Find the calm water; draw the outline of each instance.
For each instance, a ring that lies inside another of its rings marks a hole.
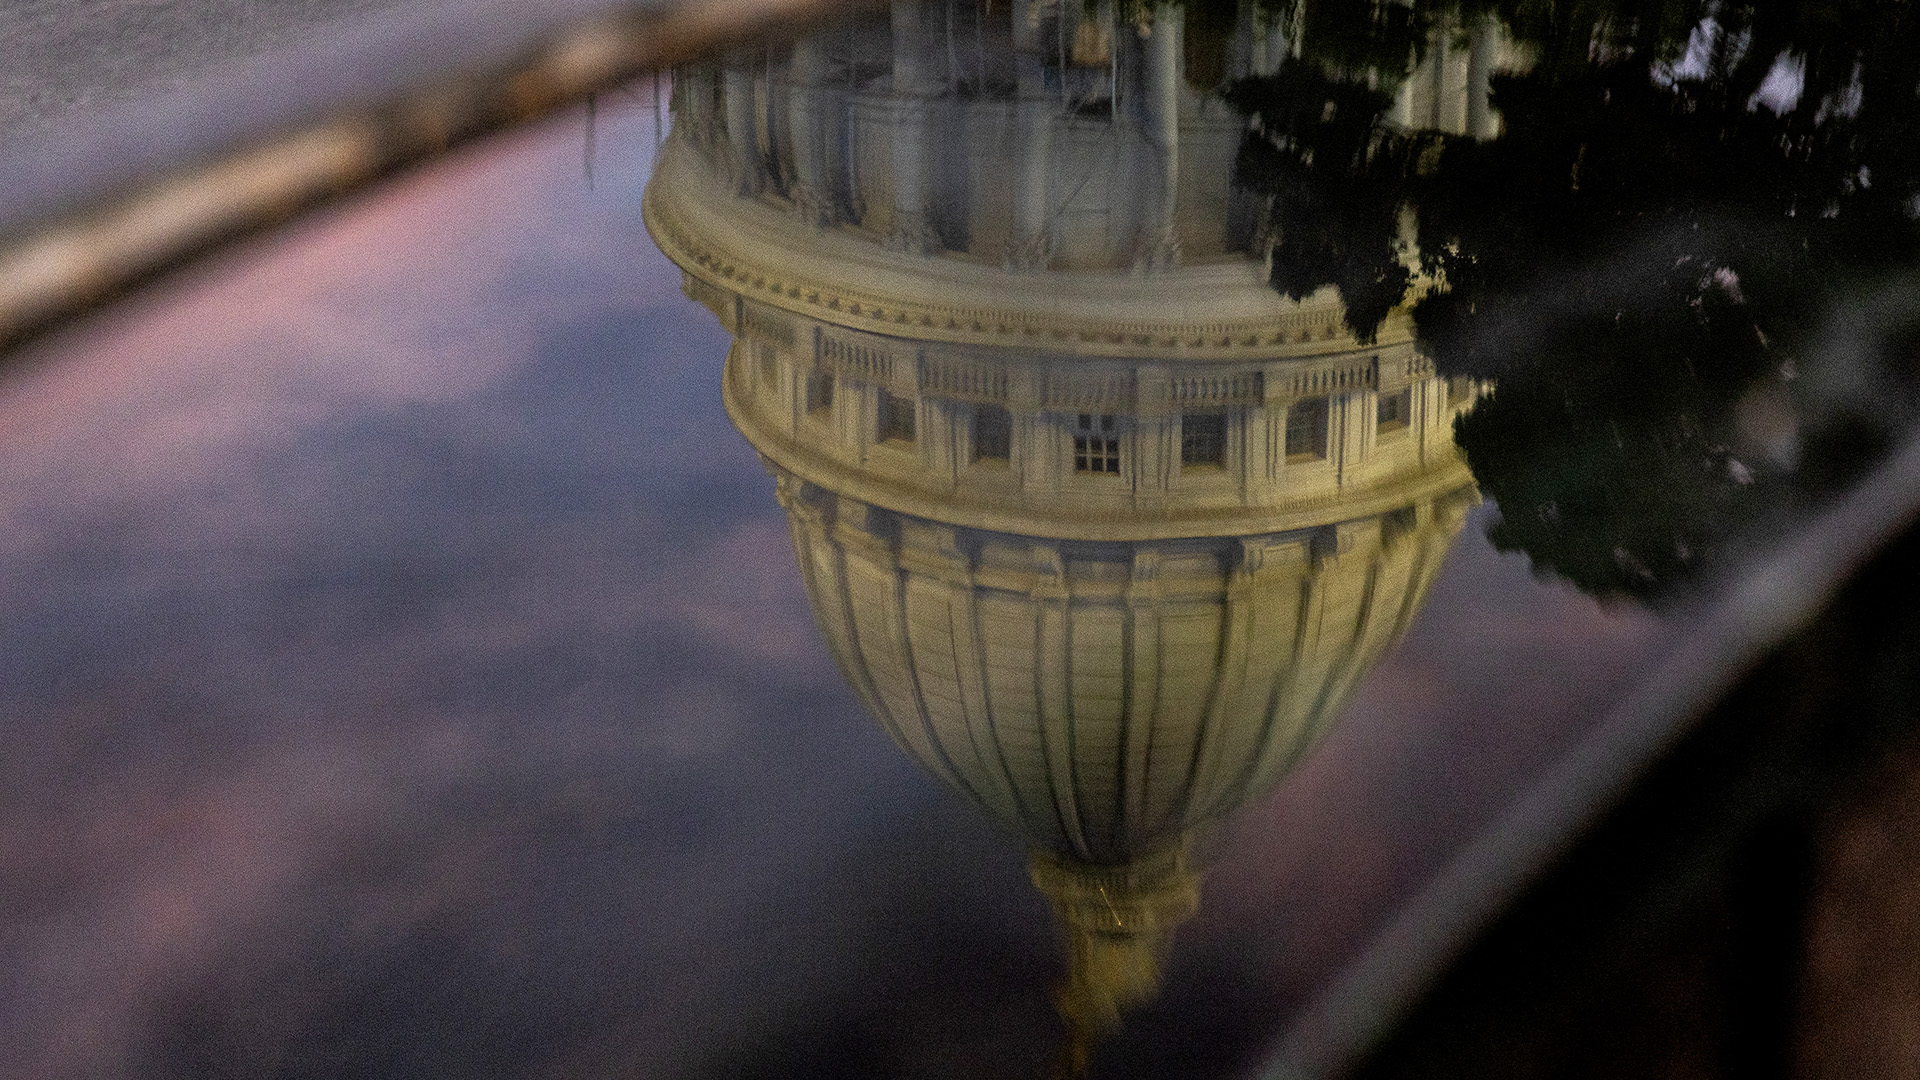
[[[1067,964],[1049,905],[1028,880],[1024,845],[901,753],[848,687],[817,630],[773,479],[721,406],[722,370],[732,339],[647,236],[640,204],[661,140],[646,86],[600,100],[588,186],[583,115],[492,142],[199,267],[36,347],[0,381],[0,1027],[0,1075],[24,1077],[1045,1076],[1062,1039],[1051,995]],[[1629,535],[1600,538],[1606,573],[1516,526],[1512,508],[1547,506],[1498,448],[1532,436],[1492,436],[1473,461],[1489,499],[1471,513],[1406,636],[1371,669],[1321,746],[1281,783],[1196,841],[1206,870],[1198,911],[1176,931],[1160,991],[1103,1044],[1097,1071],[1114,1076],[1240,1076],[1407,899],[1571,745],[1684,627],[1686,554],[1656,566]],[[1740,528],[1689,524],[1659,536],[1727,547],[1773,512],[1735,510]],[[1766,388],[1734,397],[1751,433],[1782,407]],[[1729,474],[1723,446],[1709,463],[1736,493],[1769,467],[1760,456]],[[1466,373],[1535,393],[1519,362]],[[1601,286],[1553,294],[1584,313]]]

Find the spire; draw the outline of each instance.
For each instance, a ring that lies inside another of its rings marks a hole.
[[[1199,877],[1187,867],[1184,846],[1113,866],[1087,864],[1042,851],[1034,851],[1029,870],[1035,885],[1052,901],[1069,943],[1069,971],[1055,999],[1068,1033],[1055,1074],[1056,1080],[1070,1080],[1085,1075],[1096,1043],[1118,1027],[1123,1012],[1148,1001],[1158,992],[1161,968],[1174,928],[1192,914],[1198,903]]]

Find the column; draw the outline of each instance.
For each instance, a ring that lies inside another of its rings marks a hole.
[[[972,414],[971,407],[965,403],[921,394],[918,398],[917,437],[923,461],[949,486],[953,486],[968,463],[965,456],[969,448],[964,434]]]
[[[1388,123],[1404,131],[1417,127],[1416,112],[1416,85],[1420,69],[1407,70],[1396,92],[1394,101],[1385,118]]]
[[[1009,270],[1046,270],[1055,251],[1055,239],[1050,218],[1051,155],[1055,108],[1045,83],[1043,13],[1049,8],[1045,0],[1015,0],[1012,15],[1016,71],[1016,144],[1012,188],[1012,226],[1005,262]]]
[[[1328,438],[1328,457],[1334,464],[1339,483],[1344,485],[1351,471],[1363,463],[1366,447],[1365,442],[1371,419],[1366,412],[1373,407],[1373,395],[1362,390],[1331,395]]]
[[[922,0],[894,0],[892,7],[892,96],[894,136],[892,150],[894,205],[894,220],[886,246],[892,249],[924,255],[941,247],[932,225],[928,204],[928,170],[930,154],[930,110],[936,89],[927,52],[929,41]]]
[[[1466,136],[1480,140],[1492,139],[1498,132],[1498,119],[1490,107],[1490,78],[1499,29],[1493,16],[1482,16],[1475,25],[1471,35],[1467,75]]]
[[[762,175],[755,119],[755,89],[751,55],[735,53],[725,64],[722,79],[724,119],[727,136],[729,173],[738,195],[751,196],[760,192]]]
[[[1151,24],[1143,24],[1141,120],[1147,151],[1147,196],[1143,203],[1141,226],[1136,244],[1135,265],[1137,269],[1162,269],[1179,265],[1180,246],[1174,220],[1178,188],[1178,94],[1179,68],[1182,52],[1183,10],[1170,3],[1155,4]]]
[[[822,89],[828,70],[824,34],[805,35],[794,45],[790,63],[790,87],[788,95],[788,124],[791,135],[794,175],[790,196],[794,210],[808,223],[818,226],[830,223],[835,217],[828,173],[828,159],[825,135],[830,119],[826,114],[829,99]]]
[[[1045,373],[1035,364],[1017,364],[1008,371],[1008,406],[1014,425],[1013,467],[1023,490],[1044,493],[1060,489],[1062,473],[1071,471],[1071,463],[1061,461],[1061,436],[1056,415],[1044,411]]]
[[[1448,118],[1447,71],[1452,59],[1450,46],[1452,23],[1444,16],[1437,19],[1430,43],[1430,104],[1425,126],[1432,130],[1445,131],[1451,127]]]
[[[1252,52],[1253,75],[1272,75],[1279,69],[1289,51],[1289,43],[1286,38],[1281,15],[1266,6],[1255,6],[1253,11],[1254,25],[1254,48]]]
[[[1137,506],[1150,509],[1164,504],[1179,466],[1179,406],[1174,401],[1171,375],[1165,365],[1141,364],[1135,368],[1135,404],[1133,410],[1131,472]]]
[[[697,61],[675,70],[673,82],[673,101],[676,112],[671,134],[688,140],[710,164],[723,164],[720,160],[723,155],[715,150],[722,137],[723,116],[716,115],[714,106],[718,95],[719,70],[712,61]]]

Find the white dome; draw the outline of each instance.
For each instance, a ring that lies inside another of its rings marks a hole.
[[[1362,678],[1411,622],[1476,494],[1451,432],[1479,387],[1438,377],[1416,348],[1405,308],[1390,313],[1371,341],[1355,339],[1333,288],[1294,302],[1269,286],[1266,209],[1231,181],[1246,120],[1186,79],[1179,6],[1151,4],[1152,28],[1038,0],[979,11],[969,53],[926,0],[894,0],[889,14],[767,51],[698,62],[675,75],[675,126],[644,199],[646,225],[696,298],[735,336],[722,387],[729,416],[774,473],[816,618],[833,655],[864,705],[911,756],[1028,841],[1034,878],[1066,928],[1070,967],[1058,1001],[1070,1031],[1063,1073],[1085,1067],[1093,1037],[1154,991],[1169,933],[1197,904],[1198,878],[1185,862],[1185,838],[1273,785],[1328,731]],[[1486,123],[1467,75],[1454,95],[1444,43],[1423,86],[1396,109],[1400,124]],[[1288,51],[1277,25],[1245,0],[1219,76],[1269,73]]]
[[[1289,532],[1142,542],[1064,541],[950,526],[849,500],[781,473],[780,486],[810,597],[831,652],[868,708],[914,758],[1039,847],[1081,861],[1109,865],[1170,848],[1194,827],[1229,812],[1282,776],[1326,731],[1361,677],[1406,628],[1458,528],[1470,493],[1460,489],[1380,515]]]
[[[851,685],[890,734],[922,764],[1047,853],[1107,868],[1174,849],[1192,828],[1228,812],[1276,781],[1326,732],[1362,676],[1412,619],[1473,495],[1450,430],[1476,388],[1439,378],[1415,348],[1402,310],[1367,344],[1349,334],[1333,290],[1296,303],[1268,286],[1256,222],[1244,216],[1229,179],[1244,120],[1180,87],[1177,10],[1161,8],[1162,34],[1113,38],[1112,66],[1067,71],[1134,103],[1103,120],[1061,106],[1033,65],[1044,53],[1015,18],[995,54],[1008,72],[966,91],[925,47],[924,4],[902,0],[882,22],[801,40],[786,54],[696,64],[676,80],[675,126],[645,197],[646,224],[696,297],[735,335],[723,387],[730,417],[775,472],[818,623]],[[1035,260],[999,254],[1043,239]]]

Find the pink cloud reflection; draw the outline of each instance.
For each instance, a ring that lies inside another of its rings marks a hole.
[[[1356,956],[1371,935],[1551,762],[1598,722],[1614,690],[1653,656],[1667,631],[1654,616],[1634,607],[1607,607],[1561,583],[1535,580],[1524,556],[1498,553],[1480,537],[1489,508],[1470,521],[1408,637],[1371,674],[1322,747],[1281,788],[1230,826],[1207,882],[1207,896],[1193,938],[1231,940],[1247,970],[1264,972],[1260,995],[1272,1008],[1297,1008]]]
[[[683,305],[677,278],[640,232],[636,194],[650,162],[651,135],[617,121],[602,135],[613,191],[584,191],[575,130],[564,126],[507,137],[177,276],[141,297],[42,344],[0,384],[0,605],[16,614],[6,632],[47,665],[0,675],[0,702],[16,705],[0,736],[0,889],[20,905],[0,929],[0,1077],[137,1076],[154,1002],[248,949],[256,971],[287,963],[319,930],[301,920],[335,910],[347,939],[390,937],[501,892],[499,863],[543,817],[440,821],[422,809],[519,768],[538,789],[550,764],[623,754],[695,758],[738,736],[762,704],[730,689],[723,672],[751,668],[758,687],[825,685],[835,677],[815,641],[777,510],[718,523],[710,545],[660,552],[676,537],[647,506],[573,510],[463,508],[416,531],[375,482],[313,452],[353,448],[356,426],[374,418],[400,434],[415,409],[486,451],[539,435],[504,396],[530,376],[558,328]],[[677,636],[719,673],[657,673],[658,704],[630,700],[590,644],[613,639],[643,650]],[[546,655],[571,674],[530,709],[551,727],[511,728],[518,715],[463,688]],[[650,375],[715,395],[724,340],[706,318],[699,337],[631,363],[680,366]],[[422,859],[365,880],[342,902],[332,869],[396,844]],[[367,575],[421,563],[429,591],[408,601]],[[659,484],[696,480],[714,456],[666,455]],[[419,549],[355,549],[356,536],[412,536]],[[497,918],[473,934],[508,950],[518,931]],[[390,622],[366,622],[359,613],[375,601],[398,605]],[[580,813],[605,817],[607,797],[587,793]],[[503,760],[499,738],[513,738],[522,757]],[[467,549],[487,566],[463,569]]]

